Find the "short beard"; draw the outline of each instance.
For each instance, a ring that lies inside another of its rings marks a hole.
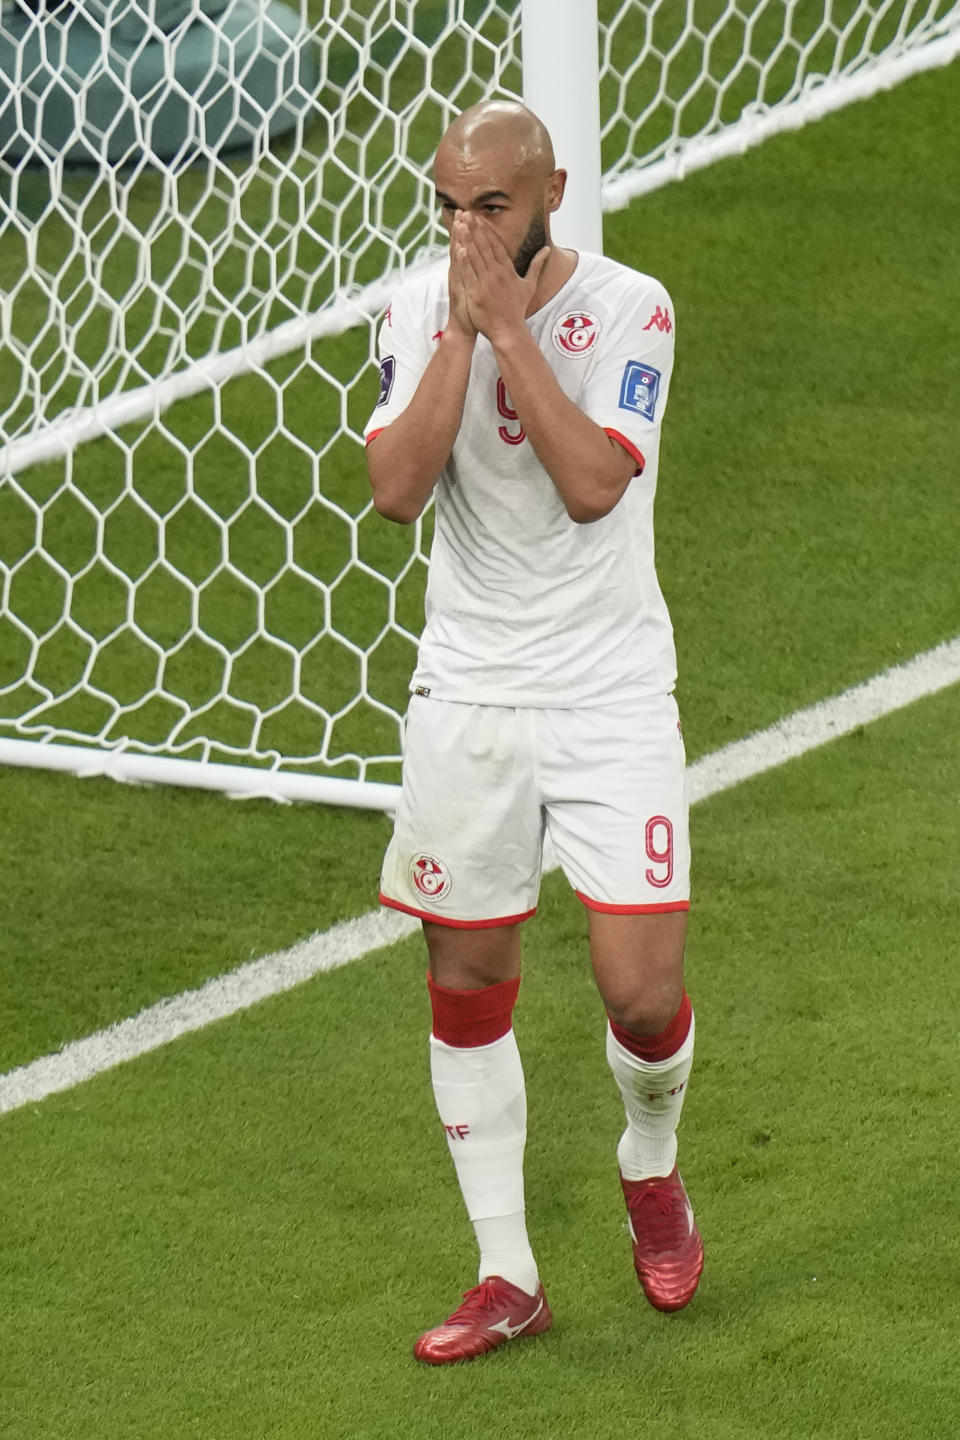
[[[548,244],[545,228],[543,211],[534,216],[527,233],[517,252],[514,257],[514,266],[517,273],[520,277],[525,277],[533,258]]]

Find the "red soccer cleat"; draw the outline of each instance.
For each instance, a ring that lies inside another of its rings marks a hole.
[[[499,1276],[492,1276],[463,1295],[463,1303],[439,1326],[422,1334],[413,1348],[416,1359],[432,1364],[445,1364],[474,1359],[509,1340],[538,1335],[549,1329],[552,1323],[552,1315],[541,1284],[533,1297]]]
[[[667,1312],[679,1310],[688,1304],[697,1289],[703,1266],[704,1255],[703,1242],[695,1223],[691,1205],[678,1171],[675,1167],[669,1176],[637,1181],[620,1179],[627,1205],[635,1268],[646,1297],[655,1308]]]

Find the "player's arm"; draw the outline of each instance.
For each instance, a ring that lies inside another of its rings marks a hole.
[[[420,516],[450,455],[461,421],[475,340],[446,328],[413,396],[404,411],[367,444],[366,455],[375,508],[386,518],[407,525]]]
[[[636,458],[586,415],[562,390],[551,368],[525,325],[505,330],[493,344],[502,377],[514,409],[539,460],[551,478],[572,521],[585,524],[603,517],[617,505],[637,468]]]
[[[409,402],[380,430],[373,428],[366,450],[368,469],[376,509],[384,517],[402,524],[413,523],[421,514],[449,458],[460,427],[477,332],[469,320],[463,300],[456,267],[451,260],[449,279],[450,316]],[[384,358],[381,354],[382,400]],[[371,425],[376,426],[376,411]]]
[[[618,503],[636,469],[636,459],[566,396],[525,324],[526,309],[548,251],[542,251],[532,262],[526,278],[517,276],[510,256],[495,233],[476,218],[458,216],[454,229],[452,250],[462,275],[471,322],[491,340],[511,403],[539,459],[555,485],[571,519],[583,524],[603,517]]]

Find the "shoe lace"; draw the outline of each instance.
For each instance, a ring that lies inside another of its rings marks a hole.
[[[449,1318],[446,1324],[469,1324],[490,1312],[498,1309],[500,1304],[494,1288],[488,1280],[463,1293],[462,1303]]]
[[[642,1244],[658,1251],[670,1248],[687,1239],[689,1229],[686,1219],[685,1208],[681,1195],[662,1186],[652,1186],[639,1194],[630,1206],[634,1232]]]

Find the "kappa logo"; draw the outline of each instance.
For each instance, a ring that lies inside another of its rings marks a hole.
[[[436,857],[425,853],[420,853],[412,858],[409,871],[412,884],[422,898],[433,903],[440,901],[448,895],[452,887],[452,879],[449,871],[443,862]]]
[[[644,330],[649,330],[654,327],[662,333],[670,333],[673,328],[669,310],[658,305],[648,324],[643,327]]]
[[[552,336],[553,344],[560,354],[577,357],[584,355],[594,347],[601,331],[600,323],[597,317],[587,312],[578,311],[569,313],[556,322],[553,328]]]

